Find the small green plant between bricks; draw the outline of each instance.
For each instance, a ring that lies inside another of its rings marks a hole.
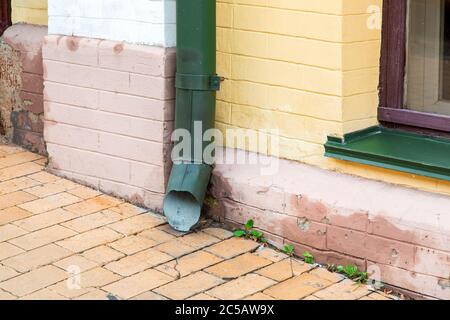
[[[341,266],[343,265],[328,265],[327,268],[330,272],[336,272],[344,275],[350,279],[355,281],[359,284],[363,284],[367,283],[368,279],[368,273],[360,271],[357,266],[353,265]],[[233,234],[235,237],[240,238],[250,239],[257,242],[267,245],[268,242],[263,233],[255,229],[255,225],[254,220],[248,220],[243,226],[243,228],[235,230]],[[281,251],[291,258],[295,256],[295,246],[289,244],[284,246],[284,247]],[[310,264],[316,264],[315,257],[311,253],[306,251],[302,254],[305,263]]]

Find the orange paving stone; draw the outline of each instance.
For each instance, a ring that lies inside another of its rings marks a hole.
[[[222,300],[238,300],[243,299],[276,284],[276,282],[270,279],[254,274],[250,274],[243,277],[233,280],[206,292],[207,294]]]
[[[231,232],[217,227],[210,227],[188,234],[175,231],[167,223],[163,216],[151,213],[147,210],[43,171],[46,159],[14,146],[0,145],[0,300],[22,299],[27,300],[112,300],[125,299],[148,300],[183,299],[195,300],[236,299],[262,300],[281,299],[300,299],[309,300],[332,299],[376,300],[393,298],[382,293],[369,291],[366,286],[355,286],[353,282],[341,276],[288,257],[275,249],[264,247],[253,241],[234,238]]]
[[[82,201],[72,205],[65,207],[66,210],[82,215],[86,215],[98,212],[115,206],[121,202],[118,200],[108,196],[103,195],[91,199]]]
[[[53,195],[33,201],[29,202],[19,205],[19,207],[23,209],[31,212],[35,214],[43,213],[52,210],[76,203],[82,200],[70,194],[66,193],[62,193]]]
[[[86,232],[121,220],[122,218],[118,213],[112,212],[99,212],[92,214],[75,219],[68,222],[62,223],[61,225],[77,232],[80,233]]]
[[[14,222],[18,220],[24,219],[33,215],[29,212],[20,208],[16,207],[11,207],[7,209],[0,210],[0,225],[3,225],[9,223]]]
[[[0,183],[0,195],[3,195],[11,193],[33,187],[39,185],[40,183],[34,180],[27,177],[23,177],[1,182]]]
[[[0,288],[17,296],[20,297],[27,295],[40,290],[60,281],[68,277],[67,273],[60,269],[56,267],[52,266],[46,266],[21,275],[0,283]]]
[[[16,238],[9,241],[10,243],[19,247],[26,250],[30,250],[49,244],[53,243],[60,240],[68,238],[76,234],[75,232],[67,228],[63,227],[59,225],[56,225],[51,227],[30,233]]]
[[[147,229],[153,228],[161,225],[167,222],[160,216],[153,214],[144,213],[142,214],[128,218],[119,222],[112,224],[108,227],[122,234],[126,235],[130,235],[139,233]]]
[[[175,239],[157,246],[156,249],[160,251],[168,254],[175,258],[178,258],[196,251],[196,249],[184,243],[178,239]]]
[[[6,242],[1,242],[0,245],[0,261],[20,254],[24,252],[26,252],[22,249]]]
[[[104,267],[123,276],[129,276],[140,272],[159,265],[167,262],[173,259],[172,257],[162,252],[158,251],[154,249],[150,249],[137,253],[133,255],[127,256],[117,261],[111,262]]]
[[[60,208],[55,210],[50,211],[40,214],[34,215],[28,218],[13,222],[15,223],[13,224],[23,229],[31,232],[46,228],[74,219],[78,217],[78,215]]]
[[[92,230],[75,236],[62,241],[57,242],[57,244],[74,252],[82,252],[87,250],[116,240],[122,237],[121,235],[111,229],[103,228],[98,229]]]
[[[109,244],[110,247],[127,255],[132,255],[139,252],[157,245],[157,242],[140,236],[130,236],[121,239]]]
[[[224,281],[219,278],[201,271],[199,272],[177,280],[154,290],[157,293],[171,299],[176,300],[183,300],[202,292],[222,284]]]
[[[200,251],[184,256],[176,260],[164,264],[155,268],[160,271],[168,274],[175,277],[184,277],[190,274],[204,269],[210,266],[221,262],[223,259],[220,258],[204,251]]]
[[[302,273],[307,272],[312,269],[312,266],[298,260],[289,258],[271,265],[256,272],[258,274],[274,280],[280,282],[284,281],[295,276],[301,275]]]
[[[45,246],[32,250],[26,252],[10,258],[6,259],[1,262],[4,265],[12,268],[18,271],[23,273],[52,263],[67,257],[73,254],[68,250],[53,244],[50,244]]]
[[[129,299],[134,297],[145,292],[161,286],[170,282],[175,279],[163,273],[153,269],[148,270],[126,278],[104,287],[103,290],[119,297],[123,299]]]
[[[207,248],[206,251],[221,257],[225,259],[229,259],[237,256],[244,253],[255,250],[260,246],[258,243],[248,240],[241,239],[235,238],[230,239],[226,240],[217,244]]]
[[[107,246],[101,246],[94,248],[84,252],[82,255],[89,260],[96,262],[102,265],[119,259],[124,257],[126,256],[122,253],[117,251]]]
[[[207,272],[212,274],[223,279],[234,279],[249,273],[258,269],[264,268],[273,262],[261,257],[255,256],[250,253],[248,253],[229,260],[228,260],[206,269]]]
[[[0,210],[1,210],[25,203],[35,200],[37,197],[23,191],[19,191],[12,193],[1,196],[0,197]]]
[[[357,284],[350,280],[346,279],[314,294],[318,298],[322,300],[356,300],[363,297],[368,295],[370,292],[365,286],[361,286]]]
[[[298,300],[306,297],[320,290],[324,289],[333,283],[328,280],[312,274],[310,273],[306,273],[301,275],[283,282],[263,292],[266,294],[280,300]]]

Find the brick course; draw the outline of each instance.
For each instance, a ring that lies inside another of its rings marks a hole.
[[[118,42],[85,38],[58,36],[47,36],[43,50],[45,74],[45,138],[50,158],[49,171],[64,176],[103,191],[129,200],[134,203],[148,207],[156,211],[161,211],[163,197],[171,167],[170,154],[171,150],[170,135],[173,129],[175,51],[171,49],[129,44]]]

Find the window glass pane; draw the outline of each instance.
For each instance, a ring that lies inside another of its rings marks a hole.
[[[417,111],[431,113],[450,115],[450,0],[410,0],[408,19],[408,45],[406,89],[406,108]]]

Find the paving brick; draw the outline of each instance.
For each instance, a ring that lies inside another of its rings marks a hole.
[[[131,204],[125,203],[123,203],[115,207],[109,209],[120,214],[124,217],[130,217],[142,214],[146,212],[147,212],[147,210]]]
[[[160,216],[153,214],[141,214],[113,224],[108,227],[112,229],[125,235],[130,235],[139,233],[147,229],[150,229],[161,225],[166,223],[162,216]]]
[[[24,273],[45,265],[50,264],[63,258],[68,257],[72,253],[68,250],[60,247],[53,244],[48,245],[32,250],[26,252],[11,258],[2,261],[2,265],[3,264],[12,268],[22,273]]]
[[[229,259],[250,251],[257,249],[260,245],[258,243],[251,241],[238,238],[231,238],[205,249],[207,251],[225,259]]]
[[[26,250],[30,250],[73,236],[77,233],[71,230],[58,225],[47,228],[33,232],[9,241],[10,243],[15,245]]]
[[[175,239],[175,236],[158,229],[152,229],[144,231],[138,235],[152,240],[158,243],[159,244]]]
[[[121,277],[115,274],[110,271],[100,267],[95,268],[77,275],[76,274],[74,278],[70,278],[65,281],[60,282],[48,288],[70,299],[74,298],[79,297],[90,292],[93,288],[97,287],[101,287],[121,279]]]
[[[0,156],[3,156],[16,153],[22,152],[26,151],[24,149],[18,146],[10,144],[4,144],[0,145]]]
[[[80,255],[73,255],[71,256],[53,263],[53,265],[54,265],[62,269],[67,271],[70,268],[74,267],[79,268],[80,272],[84,272],[92,269],[98,266],[100,264],[92,261]]]
[[[210,301],[218,300],[218,299],[204,293],[203,293],[196,295],[186,300],[195,301],[205,301],[212,300]]]
[[[225,240],[230,238],[233,237],[233,233],[227,230],[220,228],[209,228],[201,230],[206,233],[222,240]]]
[[[199,251],[182,257],[176,260],[166,263],[155,268],[156,269],[177,278],[186,276],[215,264],[220,263],[223,259],[211,254],[204,251]]]
[[[221,241],[217,238],[202,232],[195,232],[197,233],[193,233],[180,237],[180,241],[186,244],[191,247],[198,249],[201,249],[206,247],[217,243]]]
[[[2,242],[1,244],[0,242],[0,261],[6,259],[20,254],[26,251],[23,250],[21,249],[20,248],[6,242]]]
[[[103,211],[85,216],[72,220],[68,222],[62,223],[63,226],[73,230],[77,232],[81,233],[107,225],[121,220],[123,218],[119,214],[111,211]]]
[[[65,192],[69,190],[75,186],[75,184],[71,183],[73,185],[71,185],[64,180],[60,179],[62,180],[57,180],[56,182],[48,183],[30,188],[23,190],[37,197],[42,198],[43,198],[60,193]]]
[[[61,281],[67,277],[67,273],[56,267],[52,266],[46,266],[14,278],[1,283],[0,284],[0,288],[13,294],[20,297],[27,295]]]
[[[151,291],[148,291],[133,298],[132,300],[139,300],[143,301],[145,300],[149,301],[162,300],[168,300],[167,298],[157,294]]]
[[[6,241],[23,235],[27,233],[28,232],[16,226],[9,224],[5,224],[7,225],[0,226],[0,242]]]
[[[67,192],[81,199],[87,200],[93,198],[97,197],[102,194],[98,191],[87,187],[82,186],[73,189]]]
[[[93,289],[88,292],[80,296],[73,299],[74,300],[86,300],[90,301],[95,300],[110,300],[108,295],[105,291],[98,289]]]
[[[256,272],[258,274],[263,276],[274,280],[279,282],[284,281],[288,279],[302,274],[309,271],[313,268],[312,266],[303,262],[293,259],[285,259],[285,260],[275,263],[271,265]]]
[[[279,262],[289,257],[285,254],[271,248],[265,247],[261,246],[263,247],[257,248],[259,249],[254,252],[254,255],[259,256],[272,261],[275,262]]]
[[[0,210],[0,226],[9,223],[26,218],[32,215],[31,213],[25,210],[21,209],[17,207],[11,207],[7,209]]]
[[[313,270],[310,273],[326,280],[330,282],[335,283],[342,281],[342,280],[346,278],[342,275],[337,273],[334,273],[330,272],[324,268],[317,268]]]
[[[154,290],[157,293],[174,300],[183,300],[202,292],[217,286],[225,282],[219,278],[201,271],[186,277],[177,280]]]
[[[271,264],[271,261],[254,255],[250,253],[248,253],[229,260],[228,260],[206,269],[205,271],[212,274],[224,279],[233,279],[244,275],[251,272],[265,267]]]
[[[268,289],[264,291],[264,293],[275,298],[279,300],[298,300],[306,297],[314,293],[327,287],[333,283],[310,273],[306,273],[301,275],[283,282]]]
[[[140,236],[130,236],[121,239],[109,244],[110,247],[127,255],[131,255],[152,247],[158,244],[157,242]]]
[[[98,287],[102,287],[106,285],[117,281],[122,278],[122,277],[102,267],[99,267],[94,269],[81,273],[81,286],[85,288]]]
[[[37,181],[41,183],[48,183],[55,182],[61,179],[61,178],[51,174],[44,171],[40,171],[40,172],[33,174],[29,175],[29,179],[30,178]]]
[[[19,275],[19,273],[13,269],[7,266],[0,265],[0,282],[7,280]]]
[[[105,228],[100,228],[98,229],[92,230],[75,236],[62,241],[57,242],[57,244],[74,252],[79,253],[98,246],[103,245],[118,239],[122,236],[115,231]]]
[[[29,188],[33,187],[40,184],[40,183],[34,180],[27,177],[22,177],[14,179],[3,182],[0,182],[0,196]]]
[[[130,256],[125,257],[120,260],[109,263],[104,267],[114,272],[123,276],[129,276],[148,269],[164,263],[169,261],[173,259],[172,257],[164,253],[154,249],[149,249]]]
[[[21,164],[16,166],[6,168],[1,170],[0,173],[0,181],[5,181],[10,180],[16,178],[22,177],[38,172],[42,170],[42,167],[32,162],[28,162],[28,163]]]
[[[70,273],[68,273],[68,279],[57,283],[47,288],[51,290],[59,295],[66,297],[64,298],[72,299],[76,298],[84,294],[88,293],[90,289],[81,286],[80,278],[81,276],[80,274],[78,278],[71,277]]]
[[[245,276],[231,281],[206,292],[206,294],[210,295],[217,298],[221,300],[239,300],[268,288],[276,284],[276,282],[270,279],[254,274],[250,274]]]
[[[98,263],[102,265],[115,261],[125,256],[124,254],[104,245],[105,246],[100,246],[96,248],[94,248],[83,253],[83,256],[87,258],[87,259]]]
[[[74,219],[78,217],[75,213],[69,212],[63,209],[59,208],[60,209],[53,210],[45,213],[34,215],[28,218],[18,221],[14,222],[14,224],[23,229],[31,232],[46,228]]]
[[[54,195],[48,197],[37,200],[18,206],[23,209],[31,212],[35,214],[43,213],[49,211],[69,205],[75,203],[79,202],[81,199],[67,193],[62,193]]]
[[[175,239],[168,242],[166,242],[155,247],[158,250],[168,254],[175,258],[179,258],[180,257],[196,251],[196,249],[192,247],[191,247],[177,239]]]
[[[90,199],[65,207],[66,210],[82,215],[86,215],[105,210],[112,207],[116,206],[121,203],[121,201],[108,196],[103,195],[101,196]]]
[[[27,152],[19,152],[21,153],[16,153],[0,158],[0,169],[13,166],[40,159],[43,157],[41,156],[33,153]]]
[[[67,298],[63,296],[58,294],[57,292],[47,289],[44,289],[23,297],[18,300],[25,300],[30,301],[34,300],[39,301],[56,301],[67,300]]]
[[[153,269],[148,270],[140,273],[130,277],[125,278],[102,288],[104,290],[109,293],[113,294],[121,298],[125,299],[129,299],[143,293],[163,285],[169,282],[173,281],[173,278],[163,273]]]
[[[244,299],[245,300],[260,301],[264,301],[275,300],[274,298],[267,295],[263,293],[257,293],[257,294],[250,296]]]
[[[320,299],[325,300],[356,300],[365,296],[369,294],[370,292],[365,285],[359,285],[352,281],[348,279],[346,279],[323,290],[317,292],[313,295]]]
[[[1,210],[26,203],[34,200],[38,198],[36,197],[23,191],[18,191],[16,192],[0,196],[0,210]]]
[[[0,290],[0,301],[10,300],[14,300],[18,298],[2,290]]]

